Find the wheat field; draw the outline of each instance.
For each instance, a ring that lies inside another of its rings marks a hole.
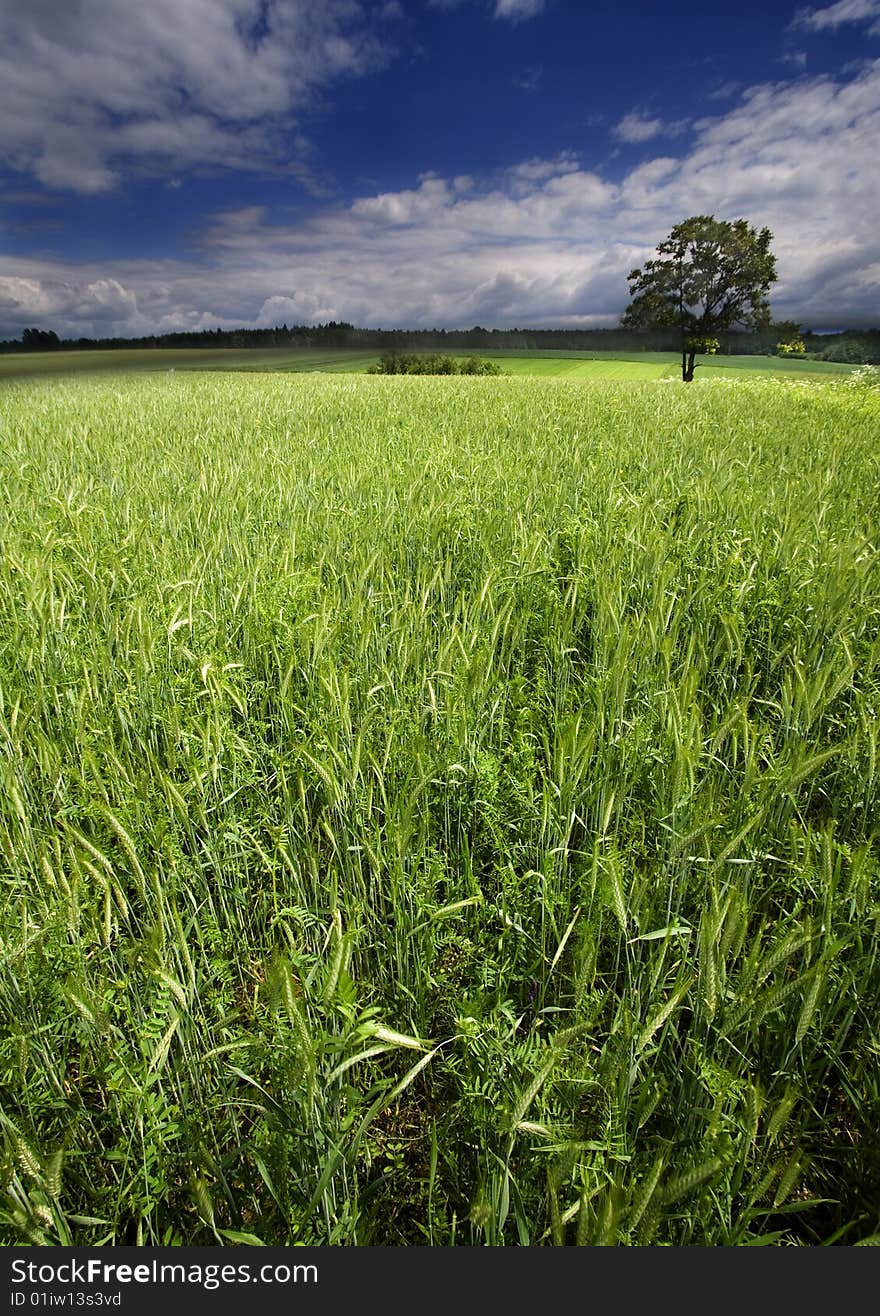
[[[35,1244],[858,1244],[880,1239],[880,871],[878,837],[880,392],[870,383],[617,381],[179,373],[6,383],[0,396],[0,938],[0,1239]]]

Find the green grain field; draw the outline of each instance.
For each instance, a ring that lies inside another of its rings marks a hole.
[[[564,378],[382,378],[343,374],[163,373],[6,382],[0,392],[0,1240],[28,1244],[854,1244],[880,1241],[880,859],[878,853],[880,686],[880,393],[869,383],[592,378],[583,361]]]
[[[286,348],[192,349],[141,348],[0,354],[0,386],[11,380],[77,374],[192,371],[279,373],[365,373],[380,360],[380,352],[350,349]],[[505,349],[480,353],[498,364],[504,373],[515,375],[637,380],[681,377],[680,355],[670,352],[639,352],[631,353],[530,350],[519,352]],[[739,355],[717,356],[705,357],[699,365],[699,378],[740,376],[743,370],[754,376],[781,378],[826,378],[853,373],[853,366],[794,358]],[[468,350],[449,353],[459,359],[474,354]]]

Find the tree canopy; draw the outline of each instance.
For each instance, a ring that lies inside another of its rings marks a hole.
[[[657,248],[657,256],[629,274],[631,301],[621,321],[625,328],[642,329],[676,328],[681,336],[682,380],[693,380],[694,357],[701,352],[717,350],[717,335],[738,326],[757,331],[770,324],[769,288],[776,279],[776,259],[769,249],[773,236],[768,228],[758,230],[743,219],[722,221],[709,214],[690,217],[675,226]]]
[[[22,345],[24,350],[34,351],[60,350],[61,342],[57,333],[52,330],[42,330],[38,328],[25,328],[22,335]]]

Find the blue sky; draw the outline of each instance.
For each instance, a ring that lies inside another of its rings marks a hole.
[[[44,0],[0,0],[0,338],[35,324],[71,337],[346,319],[362,325],[615,325],[627,302],[626,276],[681,218],[707,212],[772,228],[780,278],[772,296],[774,314],[815,328],[880,325],[880,0],[843,0],[804,6],[783,0],[633,4],[558,0]]]

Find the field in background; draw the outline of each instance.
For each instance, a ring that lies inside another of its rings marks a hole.
[[[364,373],[379,360],[379,353],[347,350],[299,349],[146,349],[111,351],[61,352],[0,355],[0,381],[46,375],[87,373],[186,370],[281,372]],[[615,353],[474,351],[451,351],[452,356],[482,355],[498,362],[506,373],[514,375],[643,380],[661,378],[680,378],[680,358],[674,353]],[[719,356],[703,358],[696,379],[746,372],[769,377],[829,377],[850,373],[854,367],[832,363],[754,356]]]
[[[199,369],[222,370],[254,369],[263,370],[363,370],[379,359],[377,353],[329,352],[323,350],[255,349],[147,349],[0,354],[0,381],[27,377],[98,373],[162,372]]]
[[[561,376],[602,379],[681,379],[680,355],[673,353],[612,353],[550,352],[538,351],[520,354],[503,351],[478,353],[498,362],[505,371],[511,374]],[[797,377],[825,378],[851,372],[853,367],[829,363],[757,356],[734,356],[716,355],[701,358],[696,379],[749,372],[751,376],[784,378]]]
[[[880,623],[877,390],[744,379],[689,389],[636,381],[183,374],[7,383],[0,394],[0,865],[0,1237],[5,1243],[714,1244],[877,1241],[880,1162],[878,762]]]

